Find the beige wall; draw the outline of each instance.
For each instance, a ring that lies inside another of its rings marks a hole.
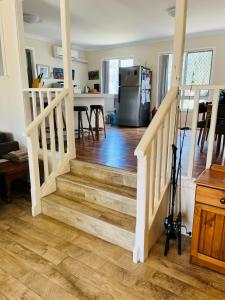
[[[127,47],[118,48],[101,50],[95,51],[91,51],[87,53],[88,63],[88,69],[91,70],[101,69],[102,60],[107,58],[128,57],[133,57],[136,65],[141,65],[146,66],[151,68],[153,72],[153,94],[152,101],[153,99],[152,108],[156,103],[157,95],[157,91],[158,61],[160,53],[163,53],[172,51],[173,45],[172,41],[166,41],[162,42],[156,42],[149,44],[138,45]],[[215,48],[213,70],[213,74],[212,83],[217,84],[225,84],[225,73],[224,69],[225,61],[225,35],[221,35],[217,36],[212,36],[193,38],[187,39],[185,48],[188,50],[202,48]]]
[[[25,128],[25,118],[22,91],[23,85],[27,84],[21,81],[20,74],[24,73],[23,64],[23,57],[20,56],[21,51],[21,47],[23,47],[23,40],[18,38],[20,33],[18,30],[22,30],[23,24],[18,17],[18,11],[21,11],[21,2],[13,0],[4,0],[0,2],[0,21],[2,26],[3,36],[3,45],[2,45],[5,55],[5,64],[6,72],[4,77],[0,78],[0,131],[4,131],[13,133],[15,139],[19,141],[21,145],[26,145],[26,141],[23,135]]]
[[[63,61],[59,58],[55,58],[53,54],[53,44],[35,39],[26,37],[25,40],[25,46],[29,48],[33,48],[34,49],[35,61],[36,64],[42,64],[50,66],[50,72],[52,72],[52,68],[55,67],[62,67]],[[86,63],[73,62],[72,65],[73,69],[75,69],[75,79],[74,83],[77,84],[78,88],[80,88],[83,90],[84,87],[87,83],[88,78],[87,73],[88,67]],[[44,80],[45,84],[45,86],[50,86],[50,84],[59,81],[52,78],[51,78],[47,80]],[[84,51],[80,51],[80,54],[82,58],[86,58],[86,54]]]

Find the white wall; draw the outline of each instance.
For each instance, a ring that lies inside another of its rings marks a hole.
[[[52,68],[55,67],[62,67],[63,61],[59,58],[55,58],[53,54],[53,44],[35,39],[27,37],[25,37],[25,46],[29,48],[33,48],[34,49],[36,64],[42,64],[50,66],[50,72],[52,72]],[[83,90],[85,85],[87,85],[88,77],[88,68],[87,64],[76,62],[72,62],[72,68],[75,69],[75,79],[74,84],[78,85],[77,86]],[[45,86],[50,86],[52,82],[53,83],[58,81],[60,81],[55,79],[51,78],[47,80],[44,80]],[[86,58],[86,54],[84,51],[80,51],[80,54],[82,58]]]
[[[25,82],[22,82],[20,75],[24,73],[23,62],[23,57],[21,57],[21,47],[23,47],[23,40],[19,36],[20,32],[18,30],[22,31],[23,25],[21,22],[21,18],[18,18],[18,12],[21,11],[21,2],[13,0],[4,0],[0,2],[0,22],[2,23],[3,37],[3,45],[2,45],[5,55],[5,61],[6,73],[4,77],[0,78],[0,130],[13,133],[15,139],[19,141],[21,145],[25,146],[26,142],[25,138],[22,136],[25,128],[25,118],[22,92],[22,88]]]
[[[156,42],[147,44],[125,47],[92,51],[87,52],[88,66],[88,70],[101,70],[102,60],[107,58],[128,57],[133,57],[136,65],[141,65],[149,67],[152,69],[153,73],[152,107],[156,106],[157,92],[157,87],[158,65],[159,55],[162,53],[172,52],[173,46],[173,41],[164,41],[162,42]],[[217,84],[225,84],[225,74],[224,70],[225,60],[225,35],[212,36],[208,36],[192,38],[188,38],[186,41],[186,50],[196,49],[203,48],[214,48],[214,57],[213,72],[212,83]]]

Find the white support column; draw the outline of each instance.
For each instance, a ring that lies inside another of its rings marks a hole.
[[[74,123],[73,100],[73,92],[72,73],[71,50],[70,24],[70,13],[69,0],[60,0],[61,24],[62,45],[63,51],[63,55],[64,77],[64,87],[69,91],[68,95],[66,99],[66,110],[67,132],[68,132],[67,139],[67,147],[68,147],[67,151],[71,159],[76,157],[76,153],[75,146]]]
[[[176,0],[176,11],[175,32],[174,38],[173,55],[174,53],[173,59],[172,80],[171,85],[177,87],[181,84],[180,83],[182,74],[183,58],[185,41],[186,25],[187,5],[187,0]]]

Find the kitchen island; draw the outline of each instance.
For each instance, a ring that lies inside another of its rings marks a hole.
[[[102,105],[104,109],[104,111],[105,117],[109,112],[114,110],[114,99],[113,95],[103,94],[94,94],[88,93],[86,94],[74,94],[74,106],[87,106],[88,108],[88,113],[90,116],[90,105]],[[83,114],[83,124],[84,128],[88,128],[88,123],[85,114]],[[79,128],[78,127],[78,121],[77,114],[75,111],[75,129]],[[93,114],[92,117],[92,127],[95,127],[95,119]],[[100,127],[103,127],[103,123],[101,115],[100,118]]]

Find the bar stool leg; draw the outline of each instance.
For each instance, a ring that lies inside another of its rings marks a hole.
[[[78,139],[80,139],[80,127],[81,123],[80,125],[81,112],[79,110],[78,115]]]
[[[91,131],[92,138],[94,142],[94,136],[93,131],[90,120],[88,114],[87,110],[86,112],[86,116],[89,124],[89,135]]]
[[[96,139],[99,140],[99,109],[96,109],[96,113],[95,124],[96,135]]]
[[[104,134],[104,135],[106,139],[106,134],[105,121],[104,114],[104,110],[102,107],[101,111],[103,120]]]
[[[81,128],[82,140],[84,143],[84,132],[83,125],[82,112],[80,112],[81,114],[80,123],[81,121]]]
[[[91,125],[92,115],[93,109],[91,107],[90,114],[90,123]]]

